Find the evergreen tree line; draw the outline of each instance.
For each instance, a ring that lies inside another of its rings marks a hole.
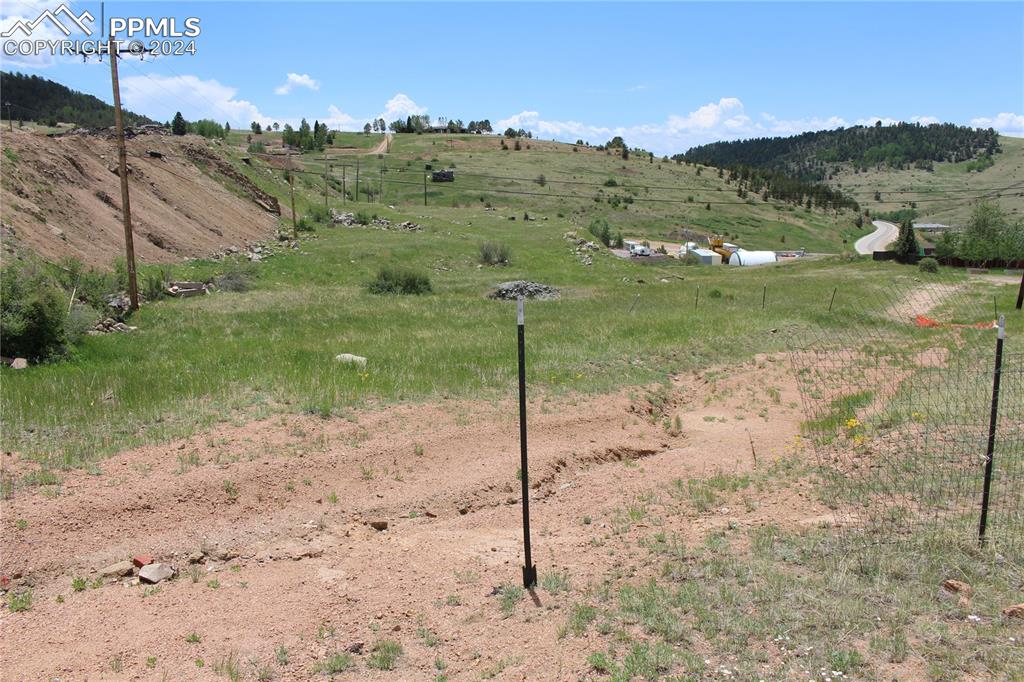
[[[0,71],[0,91],[3,103],[11,103],[10,115],[14,120],[31,121],[54,127],[58,122],[66,122],[89,128],[111,127],[115,124],[113,106],[91,95],[72,90],[63,85],[39,76]],[[133,126],[157,123],[147,117],[123,109],[123,119],[126,126]],[[6,104],[2,111],[4,117],[9,116]]]
[[[822,183],[805,181],[778,170],[761,169],[738,164],[728,167],[728,181],[737,183],[737,195],[745,200],[750,193],[760,195],[762,200],[775,199],[810,209],[814,207],[834,210],[849,209],[859,212],[859,205],[853,198]]]
[[[226,122],[222,125],[210,119],[202,119],[191,122],[185,120],[180,111],[176,113],[170,124],[166,124],[171,130],[174,135],[184,135],[188,133],[200,135],[206,138],[218,138],[222,139],[226,138],[231,129],[230,124]]]
[[[323,151],[326,144],[333,144],[334,135],[328,131],[327,123],[321,123],[317,120],[311,128],[307,120],[303,118],[297,131],[289,124],[285,124],[282,133],[282,140],[283,144],[299,148],[308,151]]]
[[[432,131],[431,118],[428,114],[407,116],[405,120],[399,119],[393,121],[385,127],[383,119],[378,119],[372,129],[378,132],[384,132],[388,129],[396,133],[420,133]],[[480,134],[493,132],[492,125],[488,118],[478,121],[470,120],[467,125],[460,119],[447,119],[443,117],[439,117],[436,122],[436,126],[443,128],[446,133],[465,133]],[[367,123],[364,127],[364,132],[370,132],[371,123]]]
[[[988,158],[1001,151],[996,131],[992,128],[984,129],[948,124],[921,125],[916,123],[899,123],[891,126],[858,126],[825,131],[816,131],[788,137],[776,137],[712,143],[691,148],[684,154],[675,155],[672,159],[724,168],[737,165],[782,171],[796,176],[802,180],[819,182],[828,179],[834,171],[829,165],[841,162],[852,162],[858,170],[881,166],[905,168],[911,165],[930,169],[933,162],[956,162]]]

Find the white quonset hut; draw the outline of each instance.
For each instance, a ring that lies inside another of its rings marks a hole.
[[[737,249],[732,255],[729,260],[729,265],[749,266],[760,265],[778,262],[777,254],[773,251],[752,251],[741,249]]]

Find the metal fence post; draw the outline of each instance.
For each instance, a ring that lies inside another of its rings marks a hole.
[[[1003,349],[1005,334],[1005,316],[1000,316],[997,323],[997,339],[995,361],[993,376],[993,386],[984,478],[979,527],[979,545],[984,546],[987,522],[993,464],[993,457],[998,420],[998,410]]]
[[[528,589],[537,585],[536,565],[532,564],[529,510],[529,492],[528,471],[526,405],[525,339],[524,328],[524,298],[517,298],[517,325],[519,396],[520,435],[522,504],[525,562],[523,568],[523,586]]]

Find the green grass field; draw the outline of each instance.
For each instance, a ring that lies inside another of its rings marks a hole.
[[[5,418],[4,447],[52,464],[75,466],[131,445],[178,436],[231,416],[250,417],[279,410],[336,413],[373,399],[385,401],[425,399],[442,395],[487,398],[508,395],[513,377],[513,307],[484,297],[493,285],[510,279],[534,279],[563,289],[562,300],[529,304],[530,371],[533,390],[598,392],[659,380],[678,370],[738,361],[759,352],[783,350],[785,334],[770,333],[848,323],[842,315],[824,313],[834,287],[840,290],[836,307],[884,293],[894,280],[917,277],[917,270],[894,265],[830,259],[751,269],[686,267],[674,260],[645,264],[599,252],[590,267],[582,264],[563,235],[572,230],[585,237],[588,220],[600,214],[625,233],[661,236],[679,226],[699,230],[701,220],[754,246],[771,246],[768,234],[805,235],[823,248],[834,245],[833,219],[817,211],[790,211],[773,203],[705,208],[640,202],[618,209],[593,201],[594,188],[557,190],[582,195],[573,201],[543,195],[553,185],[507,180],[502,186],[539,195],[495,194],[481,177],[427,185],[428,205],[423,207],[423,163],[507,177],[619,178],[615,191],[674,180],[704,187],[694,191],[698,203],[718,193],[721,182],[714,173],[669,163],[628,160],[533,139],[521,152],[495,150],[497,137],[456,136],[453,151],[442,136],[399,135],[387,157],[360,156],[360,173],[380,182],[379,167],[415,186],[387,183],[378,203],[343,201],[331,182],[330,207],[421,223],[425,229],[414,233],[321,226],[314,237],[260,265],[252,291],[148,304],[133,318],[138,333],[86,338],[70,361],[5,375],[2,405]],[[372,296],[364,286],[383,265],[408,266],[431,276],[435,293],[419,297]],[[295,163],[306,168],[296,181],[299,216],[323,201],[323,165],[310,153]],[[289,187],[280,170],[267,173],[265,158],[237,166],[267,190],[286,201]],[[476,253],[485,240],[506,243],[513,253],[510,266],[480,267]],[[227,267],[222,263],[198,261],[174,267],[175,278],[205,278]],[[360,372],[332,360],[343,351],[370,357],[368,371]],[[236,145],[228,153],[241,158],[245,148]]]

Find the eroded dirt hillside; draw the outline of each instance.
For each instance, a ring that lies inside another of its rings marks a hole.
[[[91,266],[109,267],[114,258],[123,253],[123,231],[116,145],[112,135],[74,134],[51,138],[25,131],[2,131],[3,152],[0,191],[5,256],[24,248],[52,261],[71,256]],[[128,140],[128,160],[136,255],[143,262],[171,262],[186,257],[202,257],[228,246],[264,239],[273,233],[280,209],[276,199],[264,193],[222,157],[217,149],[198,136],[175,137],[161,134],[139,134]]]

